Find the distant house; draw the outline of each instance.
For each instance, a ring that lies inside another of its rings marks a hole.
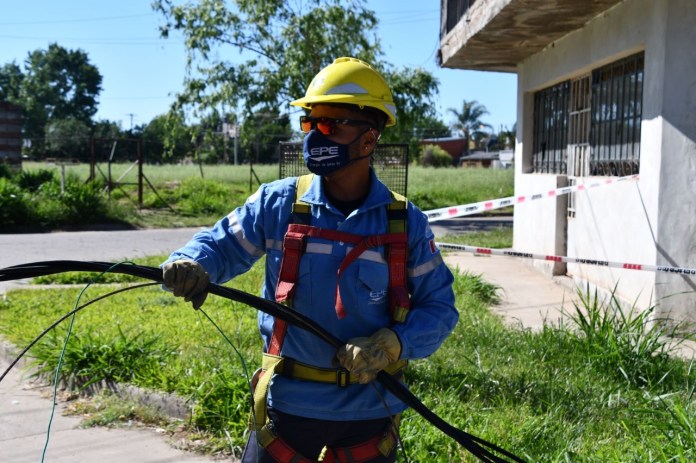
[[[475,151],[466,156],[462,156],[460,159],[460,165],[463,167],[467,167],[490,168],[495,162],[499,160],[498,152]]]
[[[421,147],[428,145],[435,145],[441,148],[451,156],[453,160],[453,164],[457,164],[461,156],[465,153],[466,139],[453,137],[444,138],[422,139],[420,142]]]
[[[444,67],[472,70],[514,72],[518,77],[515,160],[515,191],[517,195],[544,192],[568,185],[638,174],[640,179],[514,206],[514,247],[517,251],[582,258],[597,261],[696,269],[696,248],[693,231],[696,227],[696,3],[692,0],[446,0],[441,1],[440,55]],[[586,265],[534,260],[534,267],[549,274],[571,276],[577,284],[608,292],[616,288],[616,297],[642,309],[656,304],[656,315],[696,322],[696,279],[695,275],[631,270],[600,265]]]
[[[22,143],[21,132],[21,108],[6,102],[0,102],[0,164],[8,164],[16,168],[21,168],[21,147]]]

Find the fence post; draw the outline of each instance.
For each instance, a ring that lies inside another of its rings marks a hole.
[[[138,200],[139,208],[143,208],[143,162],[142,143],[142,139],[137,139],[137,147],[138,169]]]

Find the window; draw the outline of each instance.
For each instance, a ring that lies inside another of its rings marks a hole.
[[[590,175],[622,176],[637,174],[639,169],[640,135],[642,110],[643,68],[644,70],[643,53],[616,62],[596,70],[592,74],[592,107]]]
[[[570,86],[568,81],[562,83],[536,93],[534,100],[534,119],[533,162],[534,172],[543,173],[566,173],[566,157],[569,113],[568,115],[569,92]]]
[[[537,92],[534,96],[534,132],[532,162],[533,172],[561,174],[572,176],[600,175],[607,176],[624,176],[638,173],[640,154],[640,129],[642,117],[642,99],[644,68],[643,53],[639,53],[594,70],[589,75],[561,83]]]

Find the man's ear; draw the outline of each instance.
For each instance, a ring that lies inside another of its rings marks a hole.
[[[363,143],[363,149],[366,150],[370,149],[370,148],[374,149],[376,146],[379,139],[381,135],[376,129],[372,128],[365,133],[367,134],[368,132],[371,136],[372,135],[371,139],[366,139]]]

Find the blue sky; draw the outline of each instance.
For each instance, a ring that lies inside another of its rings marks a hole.
[[[185,54],[181,39],[159,39],[158,27],[162,17],[151,10],[149,0],[23,0],[3,2],[0,18],[0,64],[16,61],[21,64],[32,50],[47,48],[49,43],[56,42],[67,49],[82,49],[104,77],[97,119],[107,119],[120,122],[123,128],[148,122],[154,117],[165,112],[182,83],[185,70]],[[453,107],[460,110],[463,100],[476,100],[487,107],[490,114],[483,119],[498,130],[502,126],[510,128],[515,121],[516,91],[517,79],[515,74],[456,70],[437,68],[435,58],[439,42],[440,0],[367,0],[368,6],[376,12],[380,21],[378,32],[388,61],[397,66],[422,67],[434,74],[440,82],[440,92],[436,108],[446,124],[453,120],[447,109]]]

